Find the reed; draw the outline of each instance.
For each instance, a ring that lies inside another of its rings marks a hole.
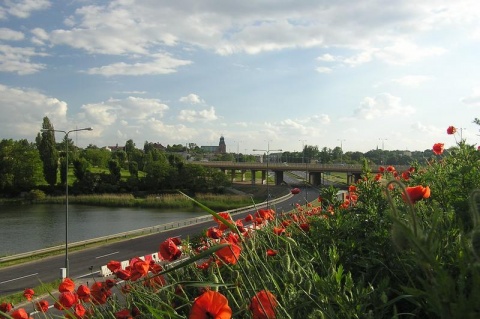
[[[155,208],[190,209],[197,207],[194,203],[183,196],[179,194],[160,194],[150,195],[143,198],[136,197],[131,194],[96,194],[92,195],[83,195],[69,196],[69,204],[115,207],[132,207]],[[206,204],[213,209],[227,210],[245,206],[252,205],[252,198],[240,195],[227,195],[205,194],[201,194],[194,197],[199,201]],[[59,204],[64,204],[65,200],[65,196],[50,196],[36,202],[38,203]]]

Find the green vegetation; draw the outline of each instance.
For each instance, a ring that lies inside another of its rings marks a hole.
[[[143,198],[136,197],[130,194],[101,194],[99,195],[79,195],[69,197],[69,203],[74,204],[100,206],[119,207],[133,207],[156,208],[189,209],[194,209],[197,205],[180,194],[172,194],[150,195]],[[204,194],[199,194],[195,197],[202,202],[207,203],[214,209],[221,209],[225,210],[252,205],[252,199],[244,195],[226,195]],[[65,199],[62,195],[58,197],[47,197],[41,200],[35,201],[38,203],[44,203],[63,204]]]
[[[159,244],[164,267],[154,266],[140,259],[131,258],[131,268],[120,271],[118,264],[111,262],[109,266],[123,282],[116,285],[123,294],[121,298],[110,296],[113,284],[109,281],[92,285],[90,297],[96,302],[83,302],[81,306],[90,309],[93,318],[117,318],[121,316],[149,318],[205,318],[207,314],[219,318],[478,318],[480,314],[480,213],[480,150],[461,141],[447,154],[437,147],[430,155],[427,166],[414,162],[408,171],[396,171],[394,166],[387,167],[382,173],[374,174],[365,169],[362,179],[351,185],[345,198],[338,198],[336,187],[322,188],[321,201],[298,206],[288,213],[275,213],[275,209],[258,211],[252,218],[256,227],[254,232],[243,227],[247,220],[233,220],[228,214],[215,212],[198,199],[193,201],[211,214],[218,226],[180,243],[171,239]],[[70,305],[72,313],[78,311],[78,307]]]

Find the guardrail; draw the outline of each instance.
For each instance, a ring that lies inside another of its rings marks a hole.
[[[99,237],[87,240],[69,243],[69,248],[79,247],[97,243],[105,242],[116,239],[125,238],[129,236],[141,236],[155,233],[159,233],[192,225],[207,222],[212,220],[212,215],[204,215],[176,222],[158,225],[135,230]],[[41,255],[58,251],[62,251],[65,249],[65,245],[60,245],[28,252],[2,257],[0,257],[0,263],[4,262],[17,260]],[[267,205],[266,201],[258,204],[252,205],[245,207],[230,210],[226,211],[233,215],[254,209],[265,207]],[[290,193],[286,195],[269,201],[272,204],[285,200],[293,195]]]

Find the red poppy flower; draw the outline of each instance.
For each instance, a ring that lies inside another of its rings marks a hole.
[[[456,129],[454,126],[449,126],[447,129],[447,134],[451,135],[456,133],[457,130]]]
[[[224,263],[233,265],[236,264],[238,259],[239,259],[241,252],[241,247],[233,243],[229,243],[229,246],[224,247],[215,252],[215,253]],[[224,243],[227,241],[221,241]]]
[[[303,231],[308,232],[309,232],[310,228],[310,225],[307,223],[301,223],[299,226]]]
[[[107,268],[113,273],[114,273],[121,269],[121,262],[113,260],[107,263]]]
[[[267,249],[266,254],[267,252],[267,256],[276,256],[278,252],[275,250],[271,249]]]
[[[59,296],[57,301],[54,305],[55,308],[59,310],[68,309],[70,308],[78,302],[78,296],[74,293],[67,291],[66,292],[62,292]]]
[[[46,300],[42,300],[35,303],[35,309],[38,311],[43,312],[47,312],[49,308],[49,302]]]
[[[280,235],[284,233],[285,232],[285,228],[283,227],[273,227],[273,231],[276,235]]]
[[[385,168],[382,166],[379,167],[379,172],[382,173],[385,171]]]
[[[354,185],[349,185],[348,191],[351,192],[356,192],[357,191],[357,187]]]
[[[162,287],[166,284],[166,281],[164,276],[160,275],[156,275],[154,276],[149,278],[144,281],[143,285],[146,287],[148,287],[156,290],[157,288]]]
[[[438,143],[434,144],[432,149],[435,154],[438,155],[442,154],[444,150],[444,143]]]
[[[136,280],[147,275],[149,271],[150,265],[149,263],[140,259],[139,259],[135,261],[132,268],[133,270],[131,276],[131,280],[135,281]]]
[[[293,188],[292,190],[291,188],[291,193],[295,195],[296,194],[298,194],[302,191],[298,188]]]
[[[213,239],[219,239],[223,235],[223,231],[219,229],[216,227],[209,227],[206,232],[206,236]]]
[[[418,185],[420,186],[408,187],[406,189],[406,193],[407,191],[408,197],[412,203],[415,203],[420,200],[424,198],[429,198],[430,196],[430,189],[428,186],[424,187],[422,185]],[[405,195],[403,193],[402,195],[404,200],[406,201]]]
[[[11,314],[11,317],[14,319],[33,319],[29,315],[25,310],[24,308],[20,308],[16,310]]]
[[[35,293],[33,289],[29,288],[28,288],[24,290],[23,295],[28,301],[30,301]]]
[[[96,282],[90,287],[91,293],[92,301],[97,304],[105,304],[112,293],[109,286],[106,283],[102,282]]]
[[[65,278],[59,286],[58,290],[60,291],[58,292],[67,292],[65,291],[73,292],[75,289],[75,284],[69,277]]]
[[[132,286],[131,285],[126,283],[127,284],[124,284],[121,288],[121,290],[123,294],[127,294],[131,292],[132,288]]]
[[[244,221],[246,222],[250,222],[253,221],[253,216],[250,214],[249,214],[245,217]]]
[[[130,269],[121,269],[115,272],[116,277],[122,280],[129,280],[131,277],[131,273]]]
[[[217,214],[228,222],[233,222],[233,221],[229,213],[227,212],[221,212]],[[225,230],[229,228],[227,225],[226,225],[221,221],[215,217],[212,218],[217,222],[219,230]]]
[[[9,302],[2,302],[0,305],[0,311],[6,313],[10,312],[13,308],[13,305]]]
[[[131,313],[130,310],[126,309],[122,309],[124,310],[119,311],[114,314],[116,319],[131,319],[133,318]]]
[[[180,257],[182,253],[175,243],[172,238],[168,238],[160,245],[159,252],[160,256],[164,259],[168,261],[172,261],[176,260]]]
[[[255,214],[256,217],[259,217],[265,220],[273,220],[275,215],[275,211],[272,209],[259,209]]]
[[[88,302],[91,300],[90,297],[91,293],[90,288],[84,285],[80,285],[77,289],[77,294],[80,300],[81,300],[84,302]]]
[[[84,317],[86,313],[86,309],[85,308],[81,303],[77,303],[75,306],[75,314],[76,318],[82,318]]]
[[[255,295],[251,300],[250,309],[252,311],[253,319],[271,319],[276,318],[275,313],[275,309],[278,305],[276,298],[272,293],[266,290],[262,290]]]
[[[230,319],[232,315],[232,311],[229,305],[226,297],[220,293],[215,291],[207,291],[203,293],[203,294],[196,298],[193,304],[189,315],[189,319],[207,319],[211,318],[220,319]]]

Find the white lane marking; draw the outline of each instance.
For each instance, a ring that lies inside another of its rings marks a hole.
[[[95,257],[97,259],[108,256],[113,255],[119,253],[119,251],[118,251],[116,252],[115,252],[99,256]]]
[[[34,273],[34,274],[27,275],[20,277],[8,280],[1,282],[0,283],[1,284],[7,283],[10,282],[17,280],[18,280],[29,277],[33,276],[38,275],[38,273]]]

